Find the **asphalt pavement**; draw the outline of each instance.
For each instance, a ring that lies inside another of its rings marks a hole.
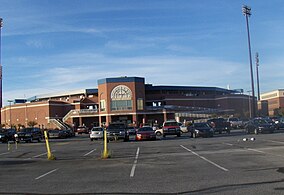
[[[15,145],[0,144],[0,194],[284,194],[284,131],[278,131],[273,134],[246,135],[242,130],[236,130],[229,134],[217,134],[212,138],[200,138],[194,139],[185,134],[180,137],[172,136],[160,137],[155,141],[134,141],[133,137],[129,142],[113,141],[107,144],[112,158],[102,159],[103,141],[95,141],[91,142],[87,135],[80,135],[73,138],[50,140],[50,145],[52,153],[57,160],[47,160],[46,147],[44,142],[38,143],[22,143]]]

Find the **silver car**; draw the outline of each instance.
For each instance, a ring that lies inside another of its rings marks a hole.
[[[104,135],[104,129],[101,127],[93,127],[90,132],[90,139],[92,142],[95,138],[95,140],[99,139],[103,139]]]

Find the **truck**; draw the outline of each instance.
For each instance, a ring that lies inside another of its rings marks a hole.
[[[177,121],[165,121],[163,124],[162,131],[163,137],[166,137],[166,135],[177,135],[177,137],[180,137],[181,135],[181,130],[179,125]]]
[[[207,120],[207,122],[214,130],[214,132],[218,132],[220,134],[225,131],[225,132],[229,134],[230,132],[231,126],[230,121],[229,123],[226,119],[222,118],[215,118]]]
[[[120,123],[118,122],[116,123],[110,123],[108,127],[107,128],[107,140],[119,140],[123,139],[123,141],[128,141],[129,139],[128,125],[124,123]]]

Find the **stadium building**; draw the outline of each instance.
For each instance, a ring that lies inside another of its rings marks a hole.
[[[151,84],[145,84],[145,79],[140,77],[119,77],[115,78],[106,78],[98,80],[98,87],[93,89],[87,89],[57,94],[41,95],[30,98],[26,100],[16,100],[1,110],[1,122],[7,126],[28,126],[31,122],[42,128],[60,128],[75,127],[83,125],[90,127],[94,126],[107,125],[111,122],[115,122],[119,121],[138,125],[142,123],[156,123],[161,124],[166,120],[174,119],[178,121],[190,120],[200,118],[207,118],[213,115],[234,115],[242,117],[248,116],[249,110],[250,96],[243,94],[239,91],[213,87],[183,86],[155,86]]]

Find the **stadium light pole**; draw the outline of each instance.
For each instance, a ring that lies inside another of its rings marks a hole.
[[[255,110],[256,112],[255,105],[255,94],[254,85],[253,72],[252,61],[251,48],[250,37],[249,24],[248,19],[251,14],[251,8],[249,6],[243,5],[242,10],[243,13],[246,18],[246,24],[248,40],[249,57],[250,67],[251,84],[252,96],[252,114],[251,114],[254,119],[255,115]]]
[[[256,74],[257,78],[257,85],[258,97],[258,101],[260,101],[260,93],[259,78],[259,55],[257,51],[256,54],[255,58],[256,64],[256,72],[257,76]]]
[[[1,60],[2,54],[1,56],[2,51],[1,46],[2,42],[1,38],[2,40],[2,32],[3,20],[4,19],[0,18],[0,128],[2,128],[2,115],[1,111],[2,107],[2,64]]]

